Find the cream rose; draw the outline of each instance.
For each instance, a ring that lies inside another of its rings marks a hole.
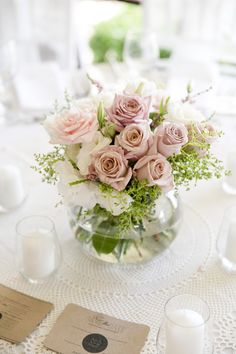
[[[174,154],[179,154],[182,146],[188,142],[188,131],[184,124],[180,123],[175,123],[167,122],[157,127],[154,133],[154,140],[152,145],[148,153],[150,155],[154,155],[160,153],[167,158]]]
[[[128,160],[124,157],[124,152],[121,147],[110,145],[92,155],[92,162],[89,168],[89,173],[88,178],[93,179],[97,178],[102,182],[106,184],[110,185],[115,189],[119,191],[123,191],[130,180],[132,176],[132,171],[128,164]]]
[[[124,149],[125,153],[125,157],[128,159],[137,160],[146,154],[148,150],[152,143],[152,133],[149,124],[147,122],[140,124],[131,124],[127,126],[122,130],[120,134],[116,136],[116,141],[115,139],[116,145],[120,146]]]
[[[139,180],[147,180],[149,186],[157,185],[163,190],[161,191],[167,192],[174,188],[174,181],[172,173],[172,169],[170,164],[165,157],[160,154],[156,155],[146,156],[141,158],[135,165],[133,171],[134,176]]]
[[[58,113],[52,114],[54,115],[49,115],[43,124],[51,138],[50,142],[53,144],[58,144],[69,145],[79,143],[91,142],[97,129],[97,124],[96,111],[93,106],[89,110],[87,103],[85,105],[79,105],[75,106],[70,109],[65,109]]]

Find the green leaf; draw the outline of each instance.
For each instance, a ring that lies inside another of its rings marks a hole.
[[[112,138],[114,137],[116,132],[115,127],[116,126],[112,123],[105,123],[105,127],[102,129],[102,133],[104,137]]]
[[[82,183],[89,181],[86,179],[79,179],[81,180],[77,180],[69,183],[70,186],[72,186]]]
[[[141,96],[144,87],[144,83],[142,81],[138,86],[136,90],[135,89],[135,93],[140,94]]]
[[[97,114],[97,118],[100,130],[101,129],[105,126],[105,114],[103,102],[101,101],[99,104]]]
[[[192,83],[190,80],[187,85],[187,92],[189,95],[192,91]]]
[[[114,238],[103,236],[99,234],[94,234],[92,238],[93,247],[94,247],[98,254],[104,253],[102,254],[108,254],[112,253],[115,248],[119,242],[120,241],[119,238]]]

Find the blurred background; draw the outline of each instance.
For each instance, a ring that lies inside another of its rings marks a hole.
[[[83,97],[89,94],[91,88],[87,77],[87,73],[96,80],[111,84],[139,76],[154,80],[161,87],[168,87],[178,98],[185,94],[187,84],[190,79],[195,91],[200,91],[212,86],[211,93],[199,103],[207,112],[214,110],[217,114],[236,115],[236,0],[146,0],[140,1],[80,0],[0,0],[0,123],[5,124],[14,124],[39,120],[42,115],[51,108],[54,100],[62,97],[66,89],[77,97]]]

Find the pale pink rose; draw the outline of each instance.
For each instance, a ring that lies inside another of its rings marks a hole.
[[[97,129],[97,123],[96,112],[91,106],[91,110],[86,106],[84,110],[82,106],[74,107],[70,109],[63,109],[60,113],[56,113],[47,117],[43,124],[51,138],[50,142],[53,144],[58,144],[69,145],[78,143],[91,142]]]
[[[137,94],[128,94],[124,95],[115,95],[115,98],[111,107],[106,110],[109,120],[114,123],[117,131],[121,131],[124,127],[132,123],[141,123],[144,121],[148,121],[149,117],[149,110],[151,101],[151,97],[143,97]]]
[[[184,124],[180,123],[175,123],[167,122],[157,127],[154,133],[154,139],[153,144],[150,149],[148,153],[149,155],[153,155],[158,153],[160,153],[167,158],[174,154],[179,154],[182,146],[188,142],[188,131]]]
[[[111,185],[115,189],[119,191],[124,190],[130,180],[132,176],[132,169],[128,165],[128,160],[125,158],[123,149],[114,145],[110,145],[97,152],[92,155],[92,162],[89,168],[89,173],[88,178],[93,179],[98,179],[102,182],[106,184]]]
[[[133,171],[134,176],[139,180],[147,180],[149,186],[157,185],[165,192],[170,191],[174,186],[174,181],[172,173],[172,168],[170,164],[165,157],[160,154],[153,155],[142,157],[135,165]]]
[[[197,144],[206,143],[210,145],[216,141],[219,135],[217,130],[213,123],[211,122],[201,122],[203,123],[198,123],[190,124],[187,126],[188,130],[188,136],[190,144],[190,147],[198,152],[199,156],[202,157],[207,153],[207,149],[202,148]],[[191,143],[192,141],[193,145],[191,147]]]
[[[148,122],[145,122],[141,124],[135,124],[135,123],[128,125],[121,131],[119,135],[116,136],[115,143],[123,148],[125,152],[125,158],[133,160],[137,160],[145,155],[153,142],[152,133]]]
[[[199,124],[198,123],[199,129],[201,132],[202,138],[209,144],[210,144],[214,143],[217,139],[219,135],[218,134],[217,130],[215,126],[212,122],[204,122]]]

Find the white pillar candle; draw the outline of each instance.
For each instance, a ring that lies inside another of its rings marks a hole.
[[[204,321],[202,316],[198,313],[192,310],[186,309],[179,309],[168,315],[169,319],[166,323],[166,354],[204,354]]]
[[[229,229],[226,241],[225,254],[224,253],[225,258],[226,258],[233,263],[236,263],[236,221],[229,225]]]
[[[25,193],[22,180],[22,176],[20,170],[16,166],[10,165],[3,165],[5,166],[0,166],[0,207],[1,207],[7,210],[15,207],[21,204],[23,201],[25,197]]]
[[[22,239],[22,253],[23,269],[23,273],[29,278],[33,279],[44,278],[50,275],[55,269],[56,264],[55,249],[53,234],[46,230],[40,229],[25,235]]]

